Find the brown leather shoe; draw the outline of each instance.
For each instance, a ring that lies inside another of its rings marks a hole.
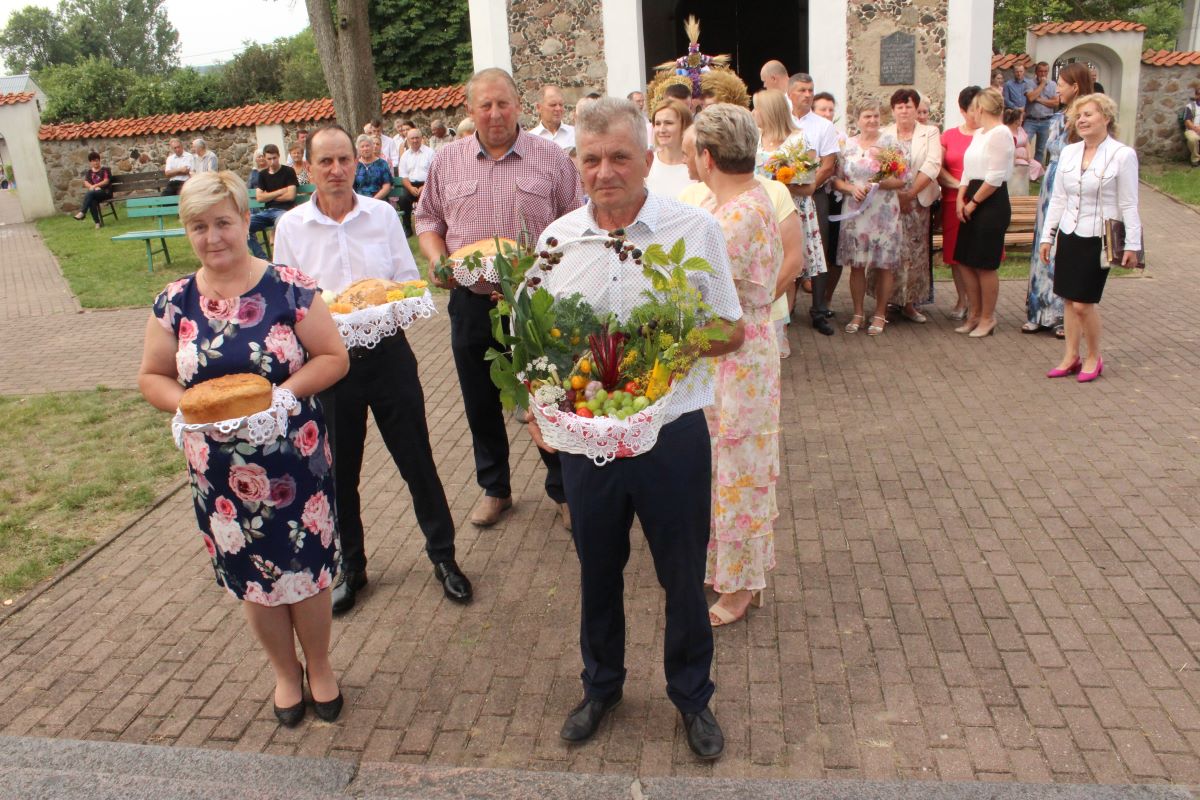
[[[568,504],[566,502],[559,504],[559,513],[560,521],[565,530],[569,532],[572,530],[572,522]]]
[[[494,497],[485,495],[477,504],[471,513],[469,520],[475,527],[490,527],[497,523],[504,512],[512,508],[513,503],[511,497],[505,498]]]

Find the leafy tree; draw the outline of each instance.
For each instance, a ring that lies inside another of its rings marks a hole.
[[[371,52],[371,34],[367,0],[306,0],[310,23],[323,71],[334,104],[337,120],[350,131],[361,130],[364,123],[379,115],[381,110],[381,97]]]
[[[279,50],[274,44],[262,44],[247,43],[245,48],[220,70],[225,95],[233,106],[272,101],[279,98],[281,87],[281,60]]]
[[[81,121],[107,118],[111,116],[122,116],[130,89],[136,82],[137,76],[133,71],[117,67],[106,59],[91,57],[76,64],[63,64],[47,67],[38,73],[37,80],[47,95],[48,101],[42,116],[45,122]]]
[[[59,16],[49,9],[36,6],[28,6],[12,13],[5,28],[0,34],[0,52],[3,52],[7,68],[14,73],[35,72],[53,64],[72,63],[77,59],[78,54],[71,40],[66,37],[63,23]]]
[[[371,0],[370,11],[372,53],[381,85],[386,88],[408,88],[442,86],[463,82],[470,76],[473,68],[470,41],[470,25],[468,0]]]
[[[281,58],[281,86],[278,100],[298,100],[328,97],[329,93],[311,29],[306,29],[290,39],[280,40]]]
[[[59,15],[64,18],[68,37],[75,42],[82,55],[109,59],[114,65],[146,74],[171,69],[179,64],[179,35],[167,15],[164,0],[60,0]]]
[[[1144,40],[1146,48],[1173,49],[1182,18],[1180,3],[1176,0],[995,0],[993,45],[998,51],[1007,53],[1024,52],[1026,45],[1026,29],[1030,26],[1045,21],[1110,20],[1118,19],[1139,22],[1147,26]]]

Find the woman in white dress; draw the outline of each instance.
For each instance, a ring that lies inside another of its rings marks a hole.
[[[683,103],[673,99],[662,102],[654,112],[653,123],[655,156],[645,183],[648,189],[653,192],[675,198],[688,186],[694,182],[690,177],[682,149],[683,132],[692,124],[692,114]]]

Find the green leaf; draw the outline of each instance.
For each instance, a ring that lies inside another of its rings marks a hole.
[[[658,266],[662,266],[668,263],[668,259],[664,250],[660,244],[655,243],[646,248],[643,252],[642,260],[644,265],[649,267]]]
[[[680,238],[673,246],[668,256],[669,261],[674,264],[678,264],[682,262],[685,256],[686,246],[683,238]]]
[[[687,271],[693,271],[710,273],[713,271],[711,266],[707,260],[698,256],[694,256],[685,260],[682,265],[683,269]]]

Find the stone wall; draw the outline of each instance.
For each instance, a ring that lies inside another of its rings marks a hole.
[[[536,124],[532,103],[542,84],[553,83],[561,86],[567,107],[572,107],[578,99],[593,91],[604,93],[607,70],[604,58],[604,43],[601,4],[592,0],[511,0],[508,12],[513,75],[524,96],[525,124]]]
[[[1142,160],[1186,160],[1187,152],[1177,119],[1178,111],[1191,101],[1193,89],[1200,85],[1200,65],[1164,67],[1142,64],[1139,82],[1138,115],[1136,148]]]
[[[194,138],[204,138],[209,149],[217,154],[220,168],[233,170],[245,178],[253,167],[253,158],[257,145],[256,129],[252,126],[225,129],[210,128],[206,130],[157,135],[99,139],[44,140],[40,143],[55,206],[61,211],[72,212],[77,210],[83,194],[82,174],[88,168],[87,155],[92,149],[100,154],[103,162],[115,174],[161,170],[168,154],[170,138],[179,138],[189,147]],[[464,107],[433,112],[422,111],[384,116],[385,130],[391,134],[397,119],[410,119],[428,134],[430,123],[435,119],[443,119],[452,127],[467,114]],[[332,121],[320,120],[282,124],[286,140],[291,143],[300,129],[313,130]]]
[[[897,85],[881,86],[880,81],[880,43],[883,38],[898,31],[915,36],[916,55],[913,87],[930,100],[931,123],[940,126],[944,118],[945,98],[945,71],[948,0],[849,0],[847,7],[848,66],[847,77],[847,113],[852,116],[854,103],[869,96],[883,101],[886,110],[888,100],[894,91],[904,87]]]

